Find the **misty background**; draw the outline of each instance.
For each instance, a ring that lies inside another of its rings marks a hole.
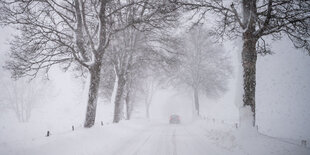
[[[75,73],[71,71],[63,72],[57,65],[51,68],[48,76],[48,80],[39,78],[32,80],[29,84],[28,80],[21,80],[15,81],[11,79],[8,71],[3,68],[0,69],[1,76],[0,87],[1,92],[0,99],[0,139],[5,139],[9,138],[7,133],[14,132],[17,137],[27,137],[26,133],[30,134],[41,135],[47,130],[51,130],[61,132],[65,130],[70,130],[71,125],[82,127],[86,105],[87,95],[87,79],[83,78],[76,78]],[[285,36],[281,41],[272,41],[271,48],[274,54],[263,56],[258,56],[257,67],[257,88],[256,92],[257,112],[257,122],[260,132],[270,135],[295,139],[298,138],[310,139],[310,114],[308,110],[310,107],[310,71],[308,67],[310,64],[310,58],[305,52],[295,49]],[[203,95],[200,96],[201,115],[210,119],[223,120],[230,123],[234,123],[239,121],[239,111],[236,104],[242,103],[242,88],[241,84],[242,76],[240,58],[238,55],[242,45],[240,40],[236,40],[223,43],[224,48],[232,58],[233,74],[228,83],[228,90],[224,95],[217,99],[209,99]],[[192,121],[193,115],[193,96],[190,90],[177,89],[170,87],[158,87],[153,96],[150,107],[150,120],[167,121],[169,116],[173,113],[179,114],[184,122]],[[24,91],[34,93],[30,102],[31,106],[29,120],[23,122],[19,120],[14,110],[14,106],[9,96],[12,91],[17,88],[18,92]],[[113,104],[99,96],[97,111],[96,125],[102,121],[106,123],[112,122],[113,116]],[[9,49],[8,43],[11,35],[14,31],[8,28],[0,28],[0,65],[3,66],[8,57]],[[145,118],[145,103],[134,103],[137,105],[134,110],[132,117],[137,119],[141,118]]]

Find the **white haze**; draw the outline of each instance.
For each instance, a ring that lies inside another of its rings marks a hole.
[[[257,123],[259,127],[259,131],[271,136],[294,139],[306,139],[310,140],[310,101],[310,68],[310,57],[299,50],[296,50],[286,38],[272,43],[272,49],[275,54],[263,57],[259,55],[257,65],[257,89],[256,93],[257,113]],[[39,137],[45,134],[46,130],[62,133],[71,129],[71,125],[82,127],[86,106],[86,96],[87,84],[84,79],[75,78],[72,72],[63,72],[57,67],[53,67],[49,75],[48,85],[45,93],[39,102],[34,105],[29,122],[23,123],[19,123],[13,111],[3,106],[0,106],[0,146],[7,142],[17,141],[26,137]],[[241,78],[237,54],[240,53],[240,46],[236,46],[241,42],[239,41],[225,43],[225,48],[232,55],[234,70],[234,76],[229,82],[229,89],[220,99],[208,99],[205,97],[201,97],[201,114],[207,118],[233,123],[239,122],[239,110],[237,106],[242,102],[242,97]],[[169,116],[173,113],[179,114],[184,122],[190,122],[193,118],[193,96],[190,90],[176,90],[172,88],[160,89],[155,92],[151,105],[150,118],[152,120],[168,121]],[[98,125],[102,120],[105,124],[112,122],[113,112],[113,105],[100,98],[98,104],[96,122]],[[11,33],[9,29],[0,29],[0,64],[3,66],[10,48],[6,43]],[[140,119],[145,118],[145,110],[144,103],[139,103],[137,108],[133,114],[134,119]],[[9,79],[8,71],[1,68],[1,79]],[[0,98],[0,104],[9,104],[4,100]],[[2,87],[0,89],[3,94],[6,90]],[[5,82],[5,80],[1,80],[0,82]]]

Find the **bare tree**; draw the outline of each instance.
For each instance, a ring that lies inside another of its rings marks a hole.
[[[31,112],[34,106],[40,102],[38,101],[45,101],[42,99],[44,96],[44,89],[47,85],[46,81],[39,81],[38,79],[30,81],[24,78],[16,80],[10,79],[2,79],[1,85],[3,102],[6,102],[7,107],[15,112],[17,119],[21,122],[26,122],[30,119],[31,115]]]
[[[146,118],[150,119],[150,108],[153,98],[153,96],[157,88],[156,82],[154,77],[152,76],[150,76],[144,83],[144,97],[145,95],[144,99],[146,111]]]
[[[115,107],[114,108],[114,122],[117,123],[124,117],[124,109],[126,104],[126,109],[127,119],[130,119],[131,113],[134,109],[135,101],[139,100],[138,94],[144,94],[142,88],[145,80],[150,69],[160,70],[169,65],[173,59],[173,55],[177,55],[177,52],[172,52],[163,47],[161,42],[165,42],[163,38],[162,30],[154,29],[146,31],[139,31],[133,28],[129,28],[114,36],[115,38],[111,42],[107,55],[106,65],[104,68],[104,75],[111,78],[103,79],[104,98],[110,98]]]
[[[114,117],[113,122],[118,123],[121,119],[123,115],[124,104],[123,100],[125,95],[125,99],[127,106],[126,105],[128,113],[131,109],[129,103],[130,93],[132,90],[132,82],[136,81],[137,77],[134,77],[132,73],[137,73],[136,70],[141,70],[144,66],[140,65],[146,61],[141,57],[146,56],[143,51],[147,46],[147,40],[149,40],[150,34],[154,34],[153,32],[159,29],[163,29],[167,27],[172,26],[177,19],[177,14],[176,9],[173,4],[163,1],[163,5],[158,5],[159,1],[145,1],[144,6],[134,5],[130,6],[125,9],[126,13],[119,13],[119,23],[117,24],[123,25],[129,22],[133,19],[143,17],[145,13],[149,12],[154,6],[157,7],[154,13],[156,16],[153,21],[151,20],[146,20],[145,22],[134,25],[129,27],[125,30],[119,33],[111,44],[110,54],[115,74],[115,81],[113,93],[111,98],[111,102],[115,105],[114,112]]]
[[[141,84],[144,80],[145,76],[144,77],[145,70],[148,66],[147,61],[143,61],[143,50],[137,50],[137,49],[128,55],[134,54],[134,58],[129,62],[130,68],[129,66],[123,76],[125,84],[124,85],[120,92],[123,94],[119,100],[118,104],[122,104],[120,108],[119,113],[120,119],[125,118],[124,114],[124,105],[126,105],[126,119],[130,120],[131,116],[136,104],[136,101],[140,99],[138,96],[141,91]],[[116,106],[115,100],[116,94],[116,89],[118,89],[118,80],[116,80],[117,76],[118,76],[113,68],[116,68],[115,63],[120,60],[117,54],[120,54],[119,51],[111,50],[111,53],[108,53],[110,59],[106,62],[110,65],[106,65],[103,74],[110,78],[105,78],[102,82],[103,84],[101,90],[104,98],[112,101],[110,102]],[[121,45],[121,43],[117,43]]]
[[[40,70],[48,71],[53,66],[57,64],[63,64],[66,70],[72,65],[78,66],[89,73],[90,79],[89,93],[84,127],[88,128],[93,126],[95,121],[98,90],[100,79],[100,74],[103,58],[112,36],[116,33],[138,23],[145,23],[150,26],[155,27],[159,26],[158,19],[170,20],[165,14],[174,10],[174,6],[162,1],[157,1],[153,3],[149,3],[149,1],[137,0],[114,1],[104,0],[92,0],[88,1],[82,0],[68,0],[64,1],[48,0],[43,1],[37,0],[0,0],[1,21],[2,25],[14,25],[20,32],[11,43],[11,59],[7,64],[6,68],[10,69],[14,77],[30,76],[35,77]],[[133,6],[139,9],[135,10],[138,16],[131,16],[130,20],[122,21],[121,15],[126,14],[126,9]]]
[[[139,98],[138,98],[140,87],[140,86],[144,78],[143,74],[144,72],[143,70],[145,69],[147,65],[146,64],[144,65],[142,64],[143,62],[136,61],[136,63],[131,65],[135,65],[137,67],[130,67],[131,70],[128,73],[126,77],[127,80],[125,88],[124,103],[126,106],[126,119],[129,120],[131,119],[132,113],[135,108],[136,108],[137,102]]]
[[[126,104],[126,119],[129,120],[131,119],[132,112],[134,108],[134,103],[132,102],[136,101],[134,99],[135,95],[135,91],[133,86],[134,84],[134,79],[132,78],[128,78],[131,80],[127,81],[127,82],[125,90],[124,101],[125,106]]]
[[[182,86],[193,90],[194,101],[195,109],[196,114],[199,116],[199,94],[202,93],[209,97],[217,97],[221,94],[226,91],[227,87],[227,82],[231,75],[232,71],[230,58],[220,45],[212,41],[209,33],[200,24],[199,26],[195,26],[186,34],[181,36],[185,36],[182,43],[184,53],[180,58],[181,62],[180,66],[177,72],[172,74],[172,83],[176,86]]]
[[[140,32],[133,28],[129,28],[119,33],[116,37],[111,43],[111,47],[108,54],[110,58],[109,62],[110,61],[113,67],[114,73],[114,83],[113,92],[111,96],[111,101],[114,105],[114,115],[113,122],[118,123],[123,116],[124,102],[124,96],[126,104],[129,109],[130,92],[131,90],[130,86],[133,79],[134,80],[132,75],[133,71],[138,66],[132,66],[140,61],[139,57],[139,53],[142,50],[138,48],[139,41],[141,44],[141,37],[139,37]]]
[[[106,1],[86,2],[77,0],[73,1],[65,1],[61,2],[55,1],[23,1],[1,2],[3,6],[1,9],[5,16],[3,23],[16,25],[16,27],[22,34],[17,36],[15,40],[11,42],[11,56],[12,60],[7,63],[7,68],[11,70],[14,77],[20,77],[28,75],[35,77],[40,70],[44,69],[49,70],[51,66],[61,63],[66,64],[68,68],[72,63],[76,63],[87,69],[90,75],[90,83],[86,116],[84,127],[92,127],[95,121],[97,96],[100,76],[101,60],[108,44],[111,33],[107,30],[108,25],[106,16],[108,15]]]
[[[133,107],[130,107],[130,98],[134,99],[133,98],[141,82],[138,78],[144,78],[144,75],[148,67],[152,64],[150,61],[154,55],[162,55],[159,53],[164,52],[154,49],[150,46],[150,42],[156,42],[153,37],[146,32],[142,33],[134,29],[130,28],[122,32],[120,36],[111,43],[111,63],[113,65],[115,76],[114,88],[113,93],[111,97],[111,101],[115,106],[114,117],[113,122],[118,123],[123,116],[124,103],[126,103],[127,112],[127,116],[130,116],[130,112]],[[152,55],[147,53],[154,53]]]
[[[223,37],[227,37],[231,39],[242,35],[243,43],[242,55],[243,77],[243,86],[244,90],[243,101],[243,106],[250,106],[253,116],[253,125],[255,125],[255,97],[256,75],[256,63],[258,54],[266,54],[270,53],[270,49],[268,47],[268,43],[265,42],[264,38],[270,35],[274,39],[279,39],[284,35],[288,36],[296,48],[303,48],[310,53],[309,28],[310,30],[310,2],[306,0],[243,0],[239,1],[233,0],[229,1],[217,0],[196,0],[192,1],[182,0],[175,0],[174,2],[182,6],[187,10],[196,10],[198,12],[199,21],[206,16],[209,11],[219,16],[218,24],[216,25],[218,34]]]

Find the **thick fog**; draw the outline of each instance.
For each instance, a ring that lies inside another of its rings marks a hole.
[[[309,78],[310,72],[307,68],[310,62],[310,58],[304,53],[298,50],[294,49],[287,39],[272,43],[274,54],[265,56],[259,56],[257,70],[258,74],[257,79],[257,103],[258,101],[257,120],[262,132],[268,133],[274,135],[292,138],[301,137],[310,137],[308,130],[310,127],[309,119],[310,115],[308,111],[310,100],[308,93],[310,90],[310,83]],[[28,82],[28,80],[24,80],[18,83],[20,91],[29,87],[33,82],[42,92],[35,96],[31,110],[31,115],[28,121],[21,124],[29,124],[37,126],[42,129],[53,128],[57,128],[62,129],[58,126],[68,126],[75,124],[82,124],[86,107],[85,102],[87,98],[87,79],[75,77],[76,73],[72,72],[63,72],[59,67],[55,66],[49,71],[49,80],[35,80]],[[201,98],[201,112],[202,116],[223,120],[234,123],[239,121],[239,111],[236,102],[242,101],[242,88],[238,79],[239,74],[238,65],[238,57],[237,52],[239,48],[237,41],[225,44],[225,48],[232,57],[234,70],[232,78],[229,80],[228,91],[220,97],[216,99],[209,99],[203,95]],[[193,95],[191,90],[171,87],[162,88],[157,88],[152,99],[150,111],[150,119],[168,121],[170,114],[179,114],[185,122],[192,121],[194,112]],[[14,109],[10,108],[13,103],[9,103],[5,96],[2,96],[1,103],[1,121],[4,128],[14,127],[20,122],[14,113]],[[113,113],[113,105],[106,100],[98,101],[97,121],[111,122]],[[1,28],[1,63],[3,66],[9,52],[9,47],[8,42],[13,30]],[[13,86],[14,80],[10,78],[9,72],[3,68],[1,69],[2,81],[1,94],[4,95]],[[144,103],[137,103],[137,108],[133,113],[135,118],[145,118],[145,107]]]
[[[129,13],[114,14],[127,7],[142,7],[133,3],[118,10],[111,3],[109,16],[93,15],[100,2],[94,4],[80,1],[74,3],[75,9],[85,14],[80,17],[73,13],[71,22],[70,10],[60,6],[55,1],[53,5],[65,12],[61,18],[54,17],[46,11],[42,11],[56,30],[47,33],[46,27],[42,26],[42,32],[36,27],[18,27],[12,20],[14,16],[4,10],[8,19],[0,15],[0,20],[3,25],[0,30],[0,154],[174,154],[308,154],[310,138],[310,72],[309,39],[307,35],[294,38],[294,34],[303,31],[282,32],[288,35],[274,33],[272,28],[261,28],[254,43],[247,39],[247,31],[252,28],[255,30],[261,26],[250,25],[253,17],[241,11],[240,3],[232,3],[227,14],[220,9],[210,14],[209,5],[184,4],[178,1],[176,9],[172,6],[159,11],[152,7],[127,11],[142,15],[136,19]],[[224,24],[228,28],[216,27],[223,19],[217,16],[220,11],[220,17],[226,17]],[[71,32],[69,23],[76,20],[80,20]],[[268,6],[266,1],[257,4],[259,10]],[[239,20],[236,12],[242,12],[247,20]],[[100,17],[109,20],[103,29],[101,23]],[[16,22],[21,22],[27,16],[16,16]],[[203,6],[209,9],[203,13],[198,9]],[[266,10],[266,18],[274,10]],[[29,8],[29,16],[35,16],[37,12],[31,13]],[[181,8],[188,10],[183,13],[177,10]],[[45,18],[38,17],[44,24]],[[42,40],[35,37],[38,33]],[[96,9],[89,9],[92,4]],[[29,19],[30,23],[38,22]],[[236,27],[233,23],[241,24]]]

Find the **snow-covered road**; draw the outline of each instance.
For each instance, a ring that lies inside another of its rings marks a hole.
[[[121,145],[117,149],[112,151],[111,154],[116,155],[191,155],[189,154],[196,155],[204,155],[208,152],[212,152],[212,154],[217,154],[230,153],[218,148],[214,147],[211,142],[207,141],[203,134],[198,132],[189,126],[187,125],[176,125],[162,124],[152,128],[133,137],[129,139]]]
[[[142,120],[136,121],[124,121],[118,124],[97,125],[90,129],[78,128],[74,131],[69,131],[58,133],[54,133],[49,137],[40,136],[40,137],[35,136],[32,138],[26,138],[15,141],[0,142],[0,154],[11,155],[11,154],[28,155],[90,155],[263,155],[267,155],[271,154],[280,155],[310,155],[310,149],[296,144],[287,143],[277,139],[264,136],[257,132],[256,129],[235,129],[232,125],[205,121],[197,121],[175,125],[164,122],[158,122]]]

